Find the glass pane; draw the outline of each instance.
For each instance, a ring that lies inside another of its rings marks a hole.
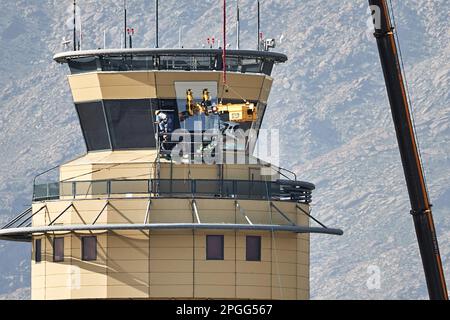
[[[87,237],[82,237],[82,260],[85,261],[93,261],[97,259],[97,238],[94,236],[91,236]]]
[[[129,70],[129,66],[127,65],[126,60],[124,57],[102,57],[100,61],[102,70],[105,71],[127,71]]]
[[[206,250],[207,251],[206,255],[207,260],[224,260],[224,236],[220,235],[208,235],[207,237]]]
[[[35,242],[35,249],[34,247],[35,253],[35,263],[38,263],[42,261],[42,252],[41,243],[42,245],[41,239],[36,239]]]
[[[34,188],[34,199],[43,199],[47,198],[48,194],[47,193],[47,184],[41,184],[39,185],[35,185]]]
[[[267,75],[270,76],[272,72],[274,64],[274,62],[269,60],[264,61],[262,71],[262,72]]]
[[[187,194],[191,194],[192,192],[192,182],[189,180],[154,180],[153,183],[153,190],[159,190],[159,193],[163,195],[177,194],[178,195]]]
[[[53,199],[54,199],[59,197],[59,183],[51,183],[48,185],[49,197]]]
[[[242,59],[241,63],[242,63],[241,71],[244,73],[248,72],[251,73],[260,73],[261,71],[261,61],[258,59]]]
[[[73,196],[73,183],[71,182],[63,182],[61,183],[60,184],[60,192],[61,196]]]
[[[127,149],[150,148],[154,148],[156,144],[154,126],[155,119],[153,114],[150,100],[109,100],[104,101],[108,122],[109,128],[114,149]]]
[[[107,194],[107,182],[105,181],[94,181],[90,182],[90,181],[85,182],[81,181],[83,182],[76,182],[76,195],[78,196],[95,195],[103,195]]]
[[[196,82],[188,82],[180,81],[175,83],[175,87],[177,98],[177,103],[179,114],[181,128],[192,132],[195,130],[201,132],[207,130],[219,130],[220,117],[217,111],[213,112],[213,108],[218,104],[218,83],[214,81]]]
[[[53,250],[54,250],[53,254],[53,258],[54,262],[63,262],[64,260],[64,238],[54,238],[53,243]]]
[[[220,181],[214,180],[196,180],[195,185],[195,192],[196,194],[202,196],[200,195],[220,196]]]
[[[79,116],[80,122],[85,140],[89,151],[94,150],[104,150],[111,149],[109,141],[107,129],[102,104],[101,102],[95,102],[93,103],[88,103],[76,104],[77,111]]]
[[[130,180],[128,181],[111,181],[111,194],[117,194],[138,193],[148,193],[149,191],[149,184],[148,180]]]
[[[259,236],[247,236],[246,241],[246,260],[249,261],[261,261],[261,237]]]
[[[235,198],[236,196],[235,184],[234,181],[222,181],[222,196],[228,198]]]
[[[72,60],[69,61],[68,64],[72,74],[76,74],[95,71],[97,70],[97,58],[95,57],[88,57],[86,58],[80,58]]]

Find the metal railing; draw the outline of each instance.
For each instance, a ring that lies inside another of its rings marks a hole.
[[[116,180],[80,181],[39,184],[34,186],[33,201],[42,201],[62,199],[93,198],[108,198],[117,196],[134,197],[142,197],[165,198],[178,197],[244,199],[265,200],[277,200],[310,203],[312,199],[313,184],[303,182],[296,182],[284,180],[270,181],[224,180],[200,180],[152,179],[150,180]]]

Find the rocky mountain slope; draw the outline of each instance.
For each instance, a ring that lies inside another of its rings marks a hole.
[[[330,225],[344,228],[344,237],[313,236],[311,277],[312,299],[421,299],[427,296],[402,170],[376,46],[367,26],[367,1],[262,0],[263,12],[262,28],[266,36],[282,40],[277,49],[289,55],[289,62],[276,68],[275,83],[265,127],[281,129],[283,165],[296,171],[301,179],[316,182],[317,188],[314,197],[314,214]],[[0,3],[0,222],[4,222],[29,204],[32,190],[31,182],[35,174],[85,152],[80,130],[65,77],[67,69],[52,62],[53,54],[62,50],[62,37],[69,37],[71,1],[41,0],[5,0]],[[450,64],[450,6],[446,0],[393,0],[403,56],[413,104],[418,136],[421,146],[447,278],[450,279],[450,120]],[[167,47],[178,46],[178,29],[183,26],[184,47],[200,47],[209,36],[221,37],[221,1],[164,0],[161,5],[161,45]],[[106,29],[108,47],[120,47],[121,34],[121,0],[79,0],[82,13],[84,35],[83,49],[103,47],[103,33]],[[29,284],[29,245],[0,242],[0,298],[27,298]],[[146,47],[153,45],[153,0],[129,0],[130,25],[136,28],[135,46]],[[255,48],[256,1],[241,0],[243,48]],[[366,286],[374,270],[380,271],[379,289]],[[230,20],[234,19],[234,2],[230,0]],[[230,42],[234,41],[235,31],[232,25],[229,31]]]

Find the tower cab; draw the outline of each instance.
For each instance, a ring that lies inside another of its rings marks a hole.
[[[60,63],[67,63],[70,69],[69,82],[88,151],[115,150],[156,149],[161,148],[160,134],[164,133],[167,143],[167,135],[179,129],[189,133],[211,131],[224,133],[233,131],[239,128],[243,130],[253,129],[257,136],[263,120],[273,80],[271,74],[274,64],[286,62],[287,58],[284,54],[262,51],[231,50],[227,52],[226,64],[227,82],[224,81],[223,72],[224,68],[222,50],[216,49],[124,49],[116,50],[76,51],[56,55],[55,60]],[[165,143],[165,149],[173,148],[173,145]],[[161,115],[165,124],[160,126]]]

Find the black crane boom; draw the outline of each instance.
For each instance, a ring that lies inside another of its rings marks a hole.
[[[397,50],[397,46],[386,0],[369,0],[375,25],[375,33],[388,94],[400,152],[412,209],[411,213],[413,218],[429,294],[431,300],[448,300],[448,294],[439,249],[428,193],[426,188],[422,166],[411,118],[410,108]]]

